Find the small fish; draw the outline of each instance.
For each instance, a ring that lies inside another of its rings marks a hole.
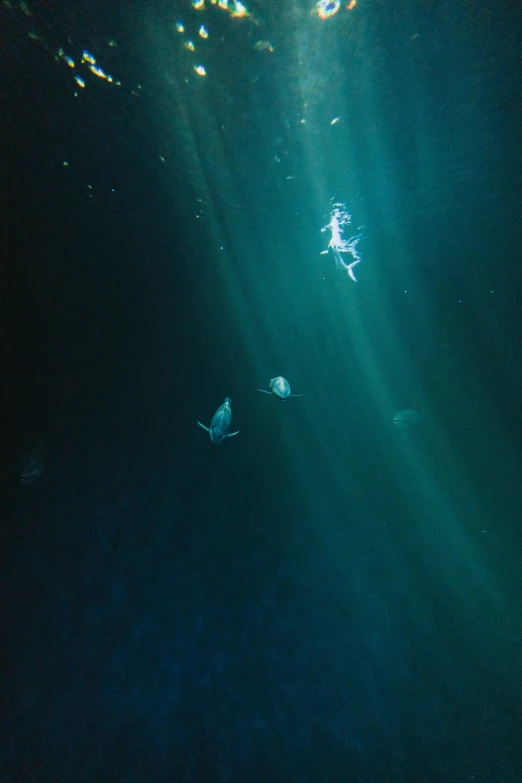
[[[217,445],[227,438],[237,435],[239,431],[229,433],[232,418],[231,403],[231,399],[226,396],[224,403],[218,408],[213,417],[210,424],[210,428],[198,421],[198,425],[209,433],[210,438],[212,445]]]
[[[416,426],[422,422],[423,418],[423,415],[412,409],[408,408],[399,411],[394,415],[392,420],[394,425],[401,429],[409,429]]]
[[[302,394],[291,394],[291,390],[289,382],[281,375],[270,380],[270,384],[269,385],[270,391],[266,390],[258,389],[258,391],[268,394],[273,394],[284,400],[290,397],[299,397],[304,395]]]
[[[265,51],[273,52],[274,48],[270,41],[266,40],[260,40],[255,43],[253,48],[257,51]]]
[[[42,444],[39,443],[25,457],[20,475],[20,484],[23,486],[27,486],[43,476],[45,468],[45,461],[42,449]]]

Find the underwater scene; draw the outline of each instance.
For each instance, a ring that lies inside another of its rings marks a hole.
[[[352,0],[150,0],[139,2],[1,0],[0,6],[1,300],[4,429],[1,478],[0,679],[0,783],[522,783],[522,410],[521,221],[522,207],[522,9],[513,3]]]

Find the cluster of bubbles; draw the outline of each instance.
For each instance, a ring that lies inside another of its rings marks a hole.
[[[217,8],[221,12],[226,12],[230,17],[238,19],[248,19],[256,25],[258,25],[258,21],[253,13],[248,9],[246,5],[238,0],[192,0],[192,8],[197,11],[201,11],[205,10],[206,5]],[[186,35],[187,31],[185,21],[178,19],[175,26],[176,31],[180,34],[185,36],[183,45],[185,49],[192,53],[196,52],[195,36],[191,38]],[[259,40],[254,45],[255,51],[266,51],[273,52],[274,48],[270,42],[265,40]],[[197,30],[198,37],[205,40],[209,39],[209,31],[206,25],[200,24]],[[196,63],[193,67],[196,74],[203,77],[207,75],[206,67],[200,63]]]

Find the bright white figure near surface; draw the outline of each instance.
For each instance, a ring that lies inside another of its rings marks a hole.
[[[278,376],[270,380],[269,390],[258,389],[258,391],[268,394],[273,394],[284,400],[290,397],[300,397],[304,394],[291,394],[291,388],[289,383],[283,376]]]
[[[200,427],[209,432],[210,440],[213,445],[217,445],[227,438],[237,435],[239,431],[231,433],[229,431],[231,424],[232,417],[231,404],[231,399],[227,396],[222,404],[217,410],[211,420],[210,427],[207,427],[199,421],[197,422]]]
[[[344,204],[340,203],[333,203],[330,222],[320,230],[323,232],[330,230],[331,237],[327,247],[332,250],[337,266],[345,269],[352,280],[357,283],[357,279],[354,272],[354,267],[362,260],[356,247],[361,239],[361,235],[354,236],[349,239],[344,239],[343,236],[344,227],[352,223],[350,214],[346,210]],[[344,259],[343,254],[349,254],[353,260],[349,262]],[[328,249],[320,253],[323,254],[328,253]]]

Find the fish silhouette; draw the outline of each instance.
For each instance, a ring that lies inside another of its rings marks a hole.
[[[20,475],[20,484],[23,486],[29,485],[44,475],[45,467],[45,461],[42,448],[42,443],[40,442],[25,456]]]
[[[401,429],[409,429],[416,426],[422,422],[423,418],[422,414],[419,413],[413,409],[409,408],[398,411],[394,416],[392,420],[394,425]]]

